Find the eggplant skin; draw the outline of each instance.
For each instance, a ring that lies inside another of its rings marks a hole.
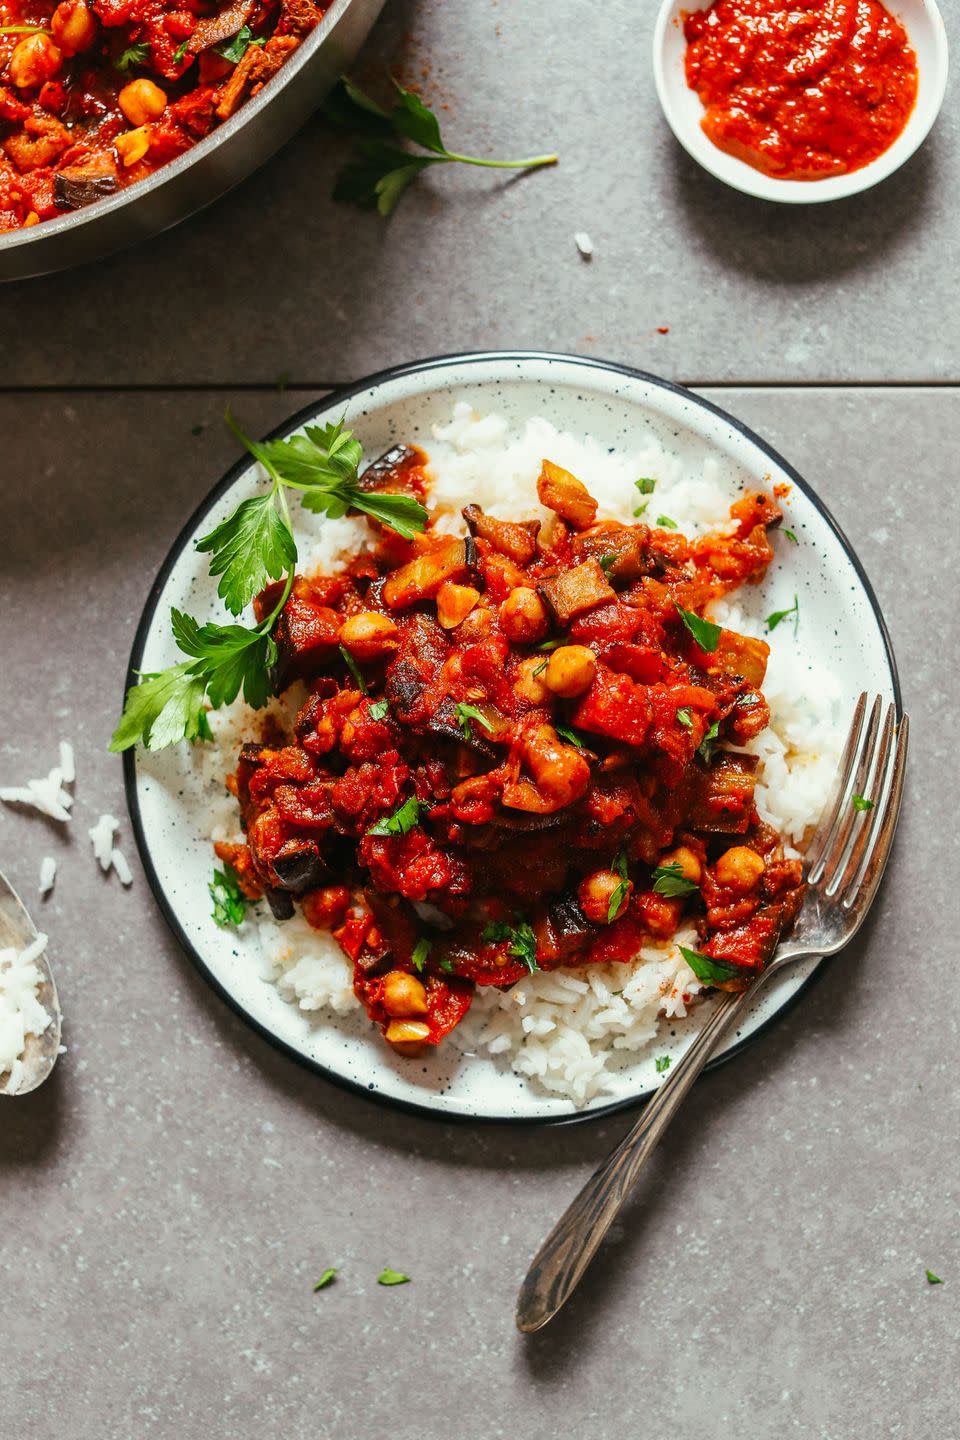
[[[293,917],[294,907],[292,896],[286,891],[268,887],[265,892],[273,917],[276,921],[284,921]]]
[[[57,206],[71,210],[80,209],[118,191],[119,183],[116,177],[108,172],[85,172],[79,169],[73,170],[68,168],[54,173],[54,196]]]
[[[327,874],[327,867],[316,846],[311,844],[306,844],[302,846],[277,855],[272,862],[272,869],[279,883],[279,888],[289,893],[299,895],[317,887]]]

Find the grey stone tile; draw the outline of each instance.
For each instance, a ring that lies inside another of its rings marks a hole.
[[[316,121],[262,171],[221,202],[169,234],[85,270],[4,288],[0,385],[269,382],[284,369],[306,384],[351,379],[410,357],[471,349],[533,347],[597,354],[684,380],[939,380],[960,378],[960,321],[950,260],[960,249],[960,121],[951,90],[934,135],[904,170],[866,195],[832,205],[774,206],[739,195],[708,176],[675,144],[657,105],[649,59],[655,7],[614,0],[591,6],[560,0],[548,5],[392,0],[365,53],[362,73],[381,78],[388,64],[423,82],[454,147],[494,157],[558,151],[558,168],[511,182],[490,172],[442,170],[418,182],[389,222],[328,202],[332,179],[346,152]],[[589,264],[577,254],[573,235],[590,232],[596,253]]]
[[[937,1440],[955,1433],[958,1249],[955,747],[956,688],[944,591],[959,519],[951,469],[960,443],[960,409],[950,391],[711,391],[772,441],[815,483],[858,547],[888,616],[916,729],[904,823],[878,911],[865,936],[747,1053],[701,1082],[648,1183],[563,1317],[530,1341],[513,1332],[515,1288],[543,1233],[626,1124],[614,1119],[558,1132],[451,1126],[397,1114],[341,1092],[274,1053],[208,990],[166,932],[138,866],[129,893],[95,869],[84,832],[103,809],[124,815],[119,761],[105,753],[140,604],[174,534],[235,452],[219,421],[228,393],[0,397],[5,446],[0,781],[47,768],[64,733],[78,744],[77,814],[68,837],[0,805],[0,859],[31,902],[43,853],[61,859],[55,895],[35,912],[49,930],[66,1014],[67,1055],[44,1090],[0,1109],[0,1289],[4,1312],[0,1433],[91,1440],[173,1440],[196,1435],[488,1440],[497,1436],[765,1440],[773,1434],[836,1440],[865,1435]],[[304,397],[250,394],[232,398],[252,430],[266,429]],[[389,1291],[374,1284],[383,1264],[405,1269],[414,1283]],[[329,1263],[341,1267],[336,1286],[313,1296],[312,1281]],[[927,1287],[927,1265],[947,1283]]]

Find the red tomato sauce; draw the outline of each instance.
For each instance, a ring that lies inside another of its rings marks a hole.
[[[831,0],[786,6],[778,0],[717,0],[707,9],[684,14],[686,80],[707,109],[701,126],[714,145],[766,174],[794,180],[815,180],[860,169],[888,149],[901,133],[913,109],[917,93],[917,61],[902,25],[876,0]]]

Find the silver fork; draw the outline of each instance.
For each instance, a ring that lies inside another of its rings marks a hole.
[[[806,895],[793,929],[762,972],[744,991],[722,993],[710,1018],[644,1110],[640,1118],[578,1194],[537,1252],[519,1294],[515,1323],[522,1332],[536,1331],[549,1322],[572,1294],[647,1161],[723,1035],[746,1010],[768,977],[796,959],[833,954],[849,942],[860,928],[873,901],[891,849],[902,796],[909,726],[906,714],[897,725],[894,705],[889,705],[881,728],[882,699],[875,698],[867,719],[867,693],[859,697],[832,793],[805,857]],[[872,801],[872,808],[853,805],[855,795]]]

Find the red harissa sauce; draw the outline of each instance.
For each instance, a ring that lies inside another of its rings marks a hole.
[[[903,27],[877,0],[832,0],[788,6],[768,0],[718,0],[707,9],[684,14],[686,80],[707,109],[701,125],[713,144],[770,176],[795,180],[815,180],[861,168],[889,148],[902,131],[916,102],[918,64]]]

